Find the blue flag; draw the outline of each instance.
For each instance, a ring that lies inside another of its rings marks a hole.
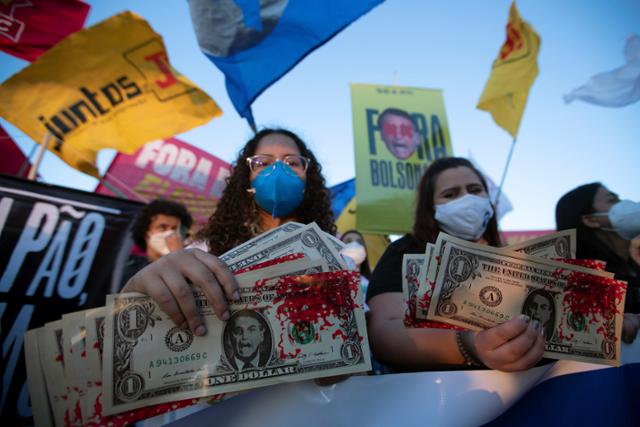
[[[227,91],[236,110],[255,129],[251,108],[252,102],[266,89],[292,68],[308,54],[322,45],[352,22],[384,0],[189,0],[190,11],[198,42],[205,55],[225,74]]]
[[[334,218],[334,220],[337,220],[342,212],[353,198],[355,197],[355,178],[354,178],[338,184],[330,188],[331,200],[331,206]]]

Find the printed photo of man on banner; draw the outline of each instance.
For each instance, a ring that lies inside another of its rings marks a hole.
[[[356,216],[357,228],[360,232],[387,234],[402,234],[410,230],[414,208],[415,193],[422,173],[433,160],[453,155],[442,92],[436,89],[360,84],[351,84],[355,152],[357,212]]]

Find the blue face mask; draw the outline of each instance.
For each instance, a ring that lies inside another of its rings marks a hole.
[[[305,181],[300,178],[293,169],[277,160],[274,164],[260,172],[252,182],[252,187],[255,191],[254,196],[257,203],[262,209],[272,214],[273,218],[283,217],[292,213],[300,204],[304,197]]]

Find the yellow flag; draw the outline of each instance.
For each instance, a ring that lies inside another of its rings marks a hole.
[[[497,124],[516,138],[521,119],[526,103],[529,91],[538,74],[537,57],[540,45],[540,39],[538,35],[529,24],[522,20],[514,3],[512,3],[506,31],[507,37],[499,52],[498,57],[494,60],[491,74],[478,103],[477,108],[491,113],[494,120]]]
[[[52,138],[48,148],[70,166],[97,177],[96,154],[100,149],[111,148],[130,154],[149,141],[169,137],[205,123],[222,113],[212,98],[170,66],[163,40],[144,19],[130,12],[124,12],[64,39],[27,67],[0,85],[0,115],[15,125],[37,142],[42,141],[46,132],[51,132]]]

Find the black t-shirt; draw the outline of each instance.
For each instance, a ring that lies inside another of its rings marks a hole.
[[[128,260],[124,268],[121,281],[121,285],[120,289],[122,289],[129,279],[134,275],[140,270],[150,263],[149,259],[145,256],[131,255]]]
[[[389,245],[376,265],[367,289],[366,300],[368,302],[372,298],[377,295],[388,292],[402,292],[402,263],[404,254],[424,254],[425,250],[425,246],[420,245],[408,234]]]
[[[608,258],[602,257],[598,259],[606,262],[606,270],[615,273],[615,279],[627,282],[627,290],[624,309],[624,313],[636,313],[640,314],[640,265],[636,264],[632,259],[625,260],[615,254],[610,253]]]

